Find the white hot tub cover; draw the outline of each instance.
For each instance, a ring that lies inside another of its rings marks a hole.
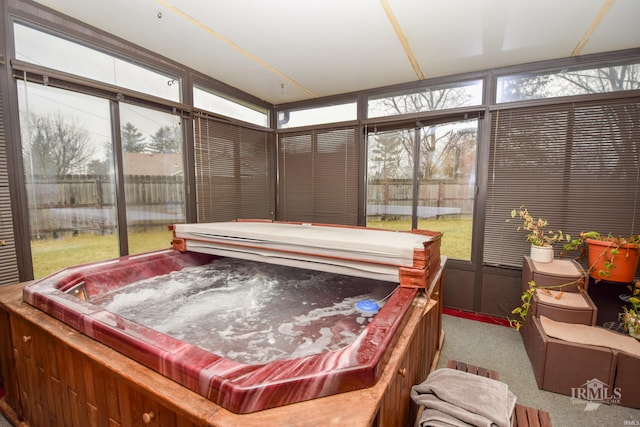
[[[305,268],[328,270],[344,274],[398,281],[398,267],[410,267],[414,265],[414,250],[423,250],[426,242],[432,241],[432,237],[420,234],[354,227],[291,223],[239,221],[235,222],[202,223],[196,224],[178,224],[174,226],[175,237],[186,241],[186,250],[295,266]]]

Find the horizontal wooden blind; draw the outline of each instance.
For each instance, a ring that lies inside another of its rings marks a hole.
[[[278,219],[282,220],[351,225],[357,225],[358,189],[358,134],[356,126],[336,129],[311,130],[280,135],[278,154],[279,158],[279,200]]]
[[[241,218],[264,219],[275,219],[275,157],[274,138],[270,132],[251,129],[202,117],[196,117],[194,128],[196,191],[198,222],[212,222],[233,220]]]
[[[529,253],[529,244],[525,242],[525,234],[516,231],[518,222],[505,222],[512,208],[526,205],[534,216],[549,219],[551,229],[559,229],[576,237],[580,232],[592,230],[626,236],[640,233],[639,181],[640,177],[640,97],[619,100],[597,101],[538,107],[527,107],[495,112],[492,122],[484,248],[484,263],[490,265],[522,266],[522,256]]]
[[[8,177],[9,177],[6,150],[6,141],[4,129],[4,119],[2,107],[2,98],[0,93],[0,285],[10,284],[19,282],[19,276],[17,264],[16,249],[13,229],[13,225]]]

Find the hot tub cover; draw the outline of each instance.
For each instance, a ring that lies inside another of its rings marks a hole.
[[[427,235],[357,227],[349,227],[300,223],[284,223],[257,221],[240,221],[235,222],[200,223],[196,224],[175,224],[174,229],[175,237],[186,241],[186,250],[211,254],[256,260],[312,269],[319,264],[333,272],[394,281],[398,281],[398,267],[414,267],[416,250],[424,250],[425,244],[431,241],[432,237]]]

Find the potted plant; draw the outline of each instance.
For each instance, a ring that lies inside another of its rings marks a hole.
[[[632,286],[632,294],[628,300],[632,305],[631,309],[627,306],[623,307],[623,311],[619,315],[619,319],[624,325],[624,330],[629,333],[629,335],[637,339],[640,339],[640,288],[634,283]]]
[[[568,242],[564,247],[564,251],[581,250],[580,256],[585,258],[585,251],[588,256],[588,272],[596,281],[603,280],[614,282],[628,283],[633,281],[638,264],[640,252],[640,235],[633,235],[628,237],[614,236],[610,233],[603,237],[599,232],[591,231],[580,233],[579,238]]]
[[[640,340],[640,307],[636,308],[632,308],[624,307],[624,312],[620,314],[620,319],[624,324],[624,330],[628,332],[630,336]]]
[[[562,295],[562,289],[568,286],[577,285],[579,291],[583,293],[585,284],[589,279],[589,275],[597,282],[601,280],[626,283],[633,282],[640,252],[640,236],[615,237],[610,233],[604,237],[598,232],[591,231],[580,233],[579,238],[572,240],[569,235],[562,235],[569,242],[564,245],[560,256],[566,256],[567,252],[576,250],[580,251],[578,258],[583,258],[588,255],[588,266],[585,270],[584,275],[576,280],[546,288],[537,287],[534,281],[529,282],[529,288],[522,293],[521,304],[511,312],[518,317],[510,320],[510,325],[519,330],[526,320],[533,296],[538,289],[548,293],[551,288],[561,291],[554,297],[560,299]],[[640,289],[634,286],[634,291],[631,300],[633,308],[626,307],[620,315],[620,320],[625,323],[625,328],[635,334],[636,328],[640,329],[639,315],[640,311]]]
[[[565,234],[561,231],[547,230],[548,224],[547,220],[540,218],[534,218],[525,206],[511,210],[511,219],[519,218],[523,223],[517,229],[517,231],[526,231],[526,239],[531,245],[531,249],[530,256],[533,261],[542,262],[552,262],[554,258],[554,251],[553,244],[564,240],[570,241],[570,236]]]

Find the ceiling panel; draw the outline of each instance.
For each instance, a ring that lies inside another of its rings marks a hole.
[[[582,50],[582,54],[586,54],[597,53],[612,50],[611,47],[615,47],[615,50],[640,47],[640,1],[634,0],[617,0],[603,18],[601,23],[595,30],[589,41]]]
[[[449,0],[434,8],[427,2],[416,2],[408,0],[393,0],[391,3],[403,28],[408,28],[407,35],[426,77],[433,77],[522,63],[570,56],[572,52],[602,5],[602,0],[589,0],[537,1],[535,9],[531,7],[531,3],[506,0],[483,1]]]
[[[533,2],[506,0],[333,0],[315,1],[285,0],[135,0],[38,0],[42,4],[141,46],[274,104],[348,92],[417,80],[421,74],[427,78],[570,56],[590,29],[594,32],[580,51],[584,54],[640,47],[639,0],[540,0]],[[410,60],[414,56],[418,70],[414,70]],[[603,19],[594,27],[594,21],[600,14]]]
[[[504,25],[503,19],[496,17],[487,22],[483,14],[483,2],[473,2],[457,0],[444,2],[436,6],[431,2],[420,2],[404,0],[391,0],[390,4],[426,78],[482,69],[477,64],[487,53],[495,51],[500,41],[495,35],[502,35],[502,30],[495,24]]]
[[[234,49],[240,47],[248,54],[256,57],[280,73],[285,90],[295,82],[316,96],[321,96],[351,91],[355,88],[373,87],[381,82],[394,83],[400,78],[404,80],[415,78],[398,41],[394,35],[393,31],[377,1],[365,0],[328,0],[320,2],[303,2],[295,0],[271,2],[258,0],[242,2],[243,7],[252,11],[248,15],[239,12],[234,2],[218,1],[212,3],[221,7],[213,7],[205,13],[197,13],[203,9],[191,0],[174,0],[172,4],[191,15],[197,15],[199,20],[208,28],[215,29],[220,35],[234,43]],[[271,90],[267,87],[255,87],[256,91]],[[289,96],[285,93],[281,101],[286,101]]]

